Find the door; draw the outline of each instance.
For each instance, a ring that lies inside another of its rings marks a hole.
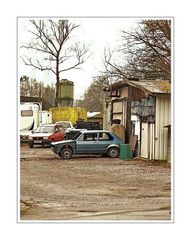
[[[76,153],[97,153],[99,152],[98,141],[98,133],[83,133],[80,137],[76,142]]]
[[[105,132],[101,132],[99,133],[98,144],[98,149],[99,153],[106,153],[107,151],[108,146],[112,144],[113,142],[112,143],[113,138],[112,137],[109,133]]]
[[[56,125],[54,129],[54,134],[52,136],[52,140],[53,138],[55,142],[58,141],[59,141],[63,140],[64,136],[64,134],[63,130],[60,130]]]
[[[149,158],[149,124],[147,123],[142,122],[141,131],[141,157],[145,158]]]

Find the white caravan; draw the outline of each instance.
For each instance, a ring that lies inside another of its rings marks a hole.
[[[21,102],[20,105],[20,112],[19,110],[20,118],[20,132],[21,140],[26,140],[28,135],[39,126],[40,122],[40,115],[42,107],[41,103],[37,102]]]
[[[42,103],[38,102],[21,102],[20,105],[20,112],[19,110],[20,118],[20,136],[22,141],[27,140],[28,140],[28,137],[31,132],[32,131],[36,129],[39,125],[44,124],[48,124],[52,123],[52,113],[46,110],[42,111]]]

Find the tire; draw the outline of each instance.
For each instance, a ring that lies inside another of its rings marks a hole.
[[[64,148],[64,150],[63,148],[59,154],[61,158],[66,159],[71,159],[73,154],[72,150],[69,148]]]
[[[109,157],[114,158],[118,157],[119,155],[119,149],[116,147],[111,147],[109,148],[107,153]]]

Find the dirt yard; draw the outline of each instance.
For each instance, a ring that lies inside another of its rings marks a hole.
[[[74,221],[121,221],[119,220],[128,221],[171,221],[171,170],[168,164],[155,161],[131,160],[125,160],[105,158],[98,156],[90,156],[82,157],[76,156],[71,160],[62,160],[48,148],[38,147],[31,149],[26,145],[21,145],[20,152],[20,206],[20,221]]]

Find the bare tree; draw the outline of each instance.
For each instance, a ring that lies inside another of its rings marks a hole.
[[[82,45],[78,42],[74,44],[69,44],[69,40],[73,31],[80,26],[68,22],[68,20],[62,20],[54,21],[50,19],[48,20],[30,20],[34,29],[35,30],[29,31],[36,38],[29,43],[22,46],[22,48],[35,51],[36,54],[39,53],[41,54],[41,59],[40,57],[32,58],[27,56],[22,58],[25,64],[41,71],[51,71],[56,77],[56,107],[58,104],[58,93],[60,78],[61,73],[68,71],[72,69],[78,69],[87,59],[87,53],[89,49],[85,44]]]
[[[109,81],[107,76],[105,75],[102,75],[95,77],[87,90],[85,91],[83,100],[77,100],[75,104],[77,105],[75,106],[87,108],[90,111],[98,111],[98,112],[103,110],[103,105],[104,95],[103,90],[104,88],[109,86]]]
[[[122,47],[118,51],[123,55],[123,65],[119,64],[116,64],[116,60],[112,61],[112,55],[109,51],[105,57],[106,68],[107,72],[114,76],[115,75],[122,78],[134,77],[138,77],[148,79],[170,79],[171,75],[171,20],[144,20],[139,23],[137,28],[132,31],[122,31],[122,35],[123,43]]]
[[[115,53],[120,51],[116,50],[118,51],[112,51],[108,48],[109,49],[105,49],[104,54],[104,61],[105,71],[101,72],[104,74],[108,75],[109,79],[110,79],[110,83],[114,82],[118,80],[130,78],[128,77],[131,75],[131,71],[129,69],[126,65],[126,63],[122,64],[123,63],[117,64],[115,60],[120,58],[115,55]]]

